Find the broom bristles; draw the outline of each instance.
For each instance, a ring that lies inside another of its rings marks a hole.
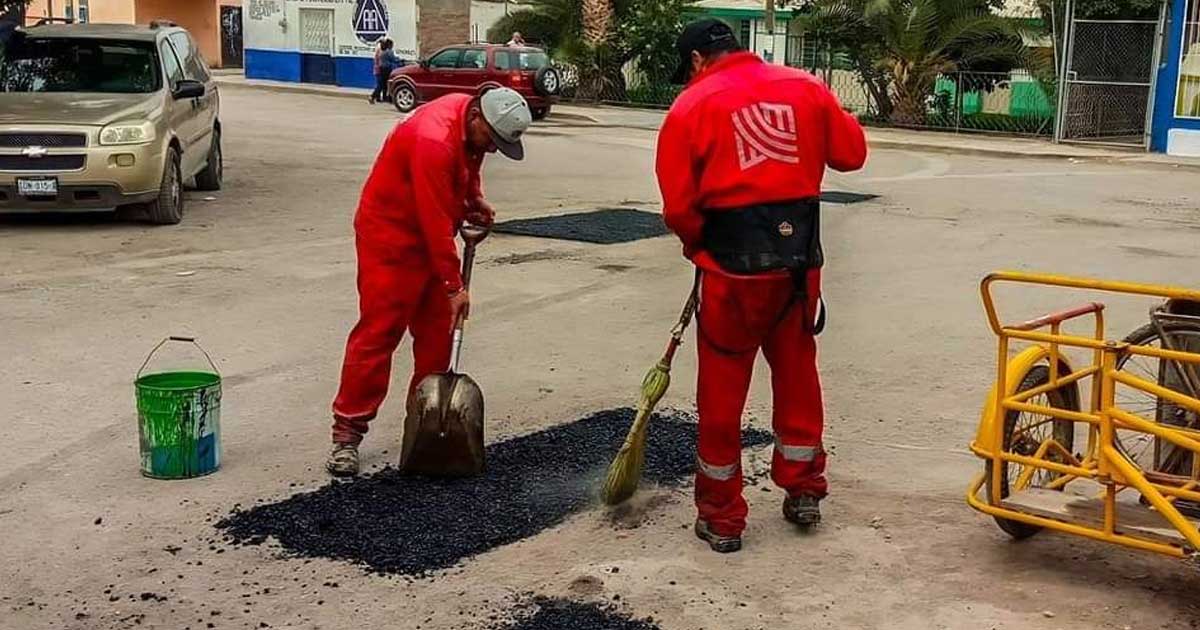
[[[646,436],[649,416],[654,406],[644,404],[639,406],[638,412],[625,441],[610,465],[605,482],[601,490],[601,498],[606,505],[616,505],[629,499],[636,493],[642,474],[645,457]]]

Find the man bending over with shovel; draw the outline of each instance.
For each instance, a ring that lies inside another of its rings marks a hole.
[[[408,393],[427,375],[447,370],[453,324],[468,311],[470,301],[461,276],[459,256],[454,239],[464,221],[490,227],[495,213],[481,193],[480,169],[484,155],[498,151],[517,161],[525,156],[520,138],[532,121],[528,105],[516,91],[498,87],[479,96],[447,95],[423,106],[391,131],[365,183],[355,220],[360,316],[348,339],[338,394],[333,403],[332,451],[326,467],[334,476],[352,476],[359,472],[358,446],[388,392],[393,353],[407,330],[413,337],[414,370]]]
[[[823,411],[814,338],[823,324],[824,312],[820,299],[819,193],[826,165],[844,171],[860,169],[866,158],[865,136],[856,119],[842,110],[833,94],[813,76],[798,70],[767,64],[754,53],[741,51],[728,25],[710,18],[689,24],[676,44],[682,60],[675,81],[688,84],[666,117],[658,142],[657,171],[667,225],[681,238],[686,254],[702,272],[700,308],[697,321],[699,362],[698,395],[699,427],[696,496],[698,511],[695,533],[719,553],[739,550],[748,509],[742,494],[741,419],[755,361],[761,347],[771,368],[775,443],[771,478],[787,492],[782,514],[799,526],[812,526],[820,520],[819,501],[827,494],[822,443]]]

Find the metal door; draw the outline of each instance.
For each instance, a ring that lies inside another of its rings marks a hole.
[[[299,9],[301,59],[301,81],[315,83],[336,84],[336,70],[333,58],[334,42],[334,11],[329,9]]]
[[[221,5],[221,65],[226,68],[241,68],[243,64],[244,47],[242,6]]]
[[[1106,20],[1078,19],[1074,17],[1075,3],[1072,1],[1068,14],[1066,47],[1062,69],[1056,139],[1060,141],[1101,143],[1148,147],[1150,121],[1165,15],[1158,20]]]

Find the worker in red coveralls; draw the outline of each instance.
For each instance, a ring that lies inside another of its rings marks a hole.
[[[333,476],[351,476],[359,472],[358,446],[382,403],[389,387],[392,356],[406,331],[413,336],[414,371],[408,393],[427,375],[448,369],[452,323],[468,311],[470,300],[463,284],[455,238],[464,221],[489,227],[494,219],[494,210],[483,198],[479,172],[485,154],[498,151],[517,161],[525,155],[520,137],[530,125],[531,113],[525,100],[512,89],[496,88],[480,96],[451,94],[424,105],[390,132],[365,184],[355,219],[360,318],[348,338],[339,391],[333,403],[333,449],[326,466]]]
[[[826,494],[822,393],[817,370],[815,336],[824,325],[824,306],[820,299],[820,269],[823,259],[819,233],[819,194],[826,165],[842,172],[862,168],[867,154],[864,132],[855,118],[842,110],[835,96],[817,79],[803,71],[768,64],[753,53],[742,51],[727,24],[708,18],[688,25],[676,44],[682,61],[675,80],[688,85],[670,109],[659,136],[656,172],[664,201],[664,220],[683,242],[685,253],[702,273],[700,309],[697,317],[699,364],[698,387],[699,437],[695,496],[698,512],[695,533],[717,552],[739,551],[748,509],[742,494],[741,419],[756,356],[761,348],[772,371],[774,446],[771,479],[788,493],[782,508],[786,519],[804,528],[820,522],[819,502]]]

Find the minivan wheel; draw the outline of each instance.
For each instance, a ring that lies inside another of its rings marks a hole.
[[[392,97],[395,108],[402,113],[408,113],[417,107],[417,95],[413,86],[408,83],[400,83],[393,93]]]
[[[223,178],[223,153],[221,143],[221,135],[219,130],[214,130],[206,167],[196,175],[196,186],[199,191],[217,191],[221,189]]]
[[[180,165],[180,159],[178,151],[171,147],[167,152],[162,181],[157,198],[148,204],[147,209],[148,216],[151,223],[162,225],[169,225],[178,224],[182,219],[184,206],[183,181]]]

